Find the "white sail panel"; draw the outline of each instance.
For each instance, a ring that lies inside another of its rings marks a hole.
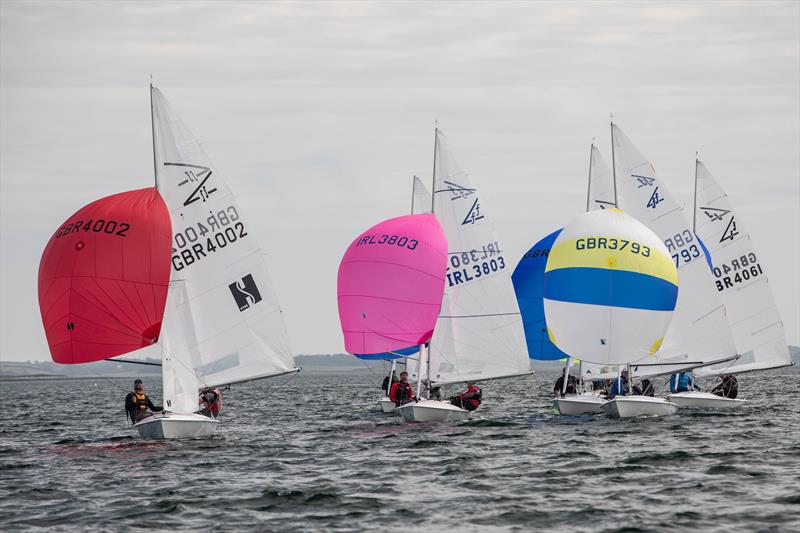
[[[187,358],[186,354],[192,355],[192,340],[196,338],[191,313],[187,312],[186,304],[187,296],[184,282],[175,279],[170,285],[163,321],[164,325],[160,340],[162,351],[162,374],[164,410],[180,413],[192,413],[198,409],[198,390],[203,386],[199,380],[191,357]]]
[[[430,213],[432,205],[431,200],[431,195],[420,178],[415,175],[413,179],[412,200],[412,207],[411,214],[419,214]]]
[[[612,172],[596,146],[591,145],[590,168],[589,182],[587,194],[587,211],[599,209],[604,209],[612,207],[616,207],[616,202],[613,181]]]
[[[245,381],[292,371],[295,367],[281,310],[268,274],[263,254],[252,232],[252,228],[227,185],[203,151],[199,143],[174,113],[161,92],[153,87],[153,123],[158,187],[170,211],[173,227],[171,291],[178,282],[186,293],[175,306],[180,318],[191,317],[192,330],[174,326],[166,318],[161,337],[175,363],[193,368],[198,381],[203,387]]]
[[[703,163],[698,160],[696,164],[696,183],[695,232],[702,240],[711,255],[714,284],[725,305],[737,350],[743,355],[735,362],[697,370],[697,375],[712,375],[786,366],[791,364],[791,358],[788,348],[783,325],[763,266],[741,218],[737,215],[730,199]]]
[[[664,342],[658,353],[659,363],[703,362],[708,364],[735,356],[736,350],[722,302],[714,286],[710,270],[700,244],[692,232],[681,208],[673,198],[651,164],[636,148],[615,123],[612,127],[612,141],[616,165],[616,176],[619,207],[646,225],[662,239],[678,269],[680,288],[675,312]]]
[[[445,230],[449,245],[447,281],[441,311],[431,343],[430,358],[430,378],[433,383],[447,383],[521,375],[529,372],[529,363],[520,313],[511,280],[513,263],[507,259],[477,191],[472,185],[467,174],[458,167],[447,145],[444,134],[437,130],[436,138],[434,180],[434,212]]]

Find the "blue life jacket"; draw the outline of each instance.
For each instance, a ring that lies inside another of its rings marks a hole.
[[[625,385],[623,379],[620,377],[618,377],[613,381],[610,393],[611,398],[618,396],[625,396],[626,394]]]
[[[672,374],[670,378],[670,391],[674,393],[690,391],[693,389],[693,382],[691,374],[686,372],[682,372],[679,374]]]

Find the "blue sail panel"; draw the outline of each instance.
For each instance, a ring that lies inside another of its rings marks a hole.
[[[392,360],[411,356],[417,354],[419,351],[419,346],[415,345],[410,347],[390,352],[377,353],[373,354],[352,354],[356,357],[363,360]]]
[[[521,314],[530,358],[538,360],[559,360],[569,357],[551,342],[548,335],[544,312],[543,292],[544,288],[544,274],[550,250],[561,231],[561,228],[540,240],[521,258],[512,275],[512,281],[516,294]]]

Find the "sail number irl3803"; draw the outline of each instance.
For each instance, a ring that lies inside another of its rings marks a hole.
[[[235,207],[231,205],[217,212],[209,211],[209,216],[204,220],[199,221],[174,234],[171,262],[174,269],[179,271],[201,260],[211,254],[231,244],[248,235]]]
[[[506,263],[501,254],[498,242],[493,242],[482,246],[480,250],[474,249],[467,252],[450,252],[447,270],[447,278],[449,287],[469,282],[505,269]]]

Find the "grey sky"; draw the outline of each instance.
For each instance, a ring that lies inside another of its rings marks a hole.
[[[434,118],[445,131],[462,167],[468,170],[510,256],[518,257],[535,241],[580,213],[584,206],[589,143],[594,136],[608,159],[608,113],[612,110],[618,123],[654,164],[675,195],[690,202],[695,149],[733,199],[763,258],[791,344],[800,343],[800,2],[538,3],[355,3],[75,2],[1,2],[0,136],[1,220],[0,354],[3,360],[49,359],[38,310],[36,276],[40,254],[51,233],[75,210],[99,197],[153,183],[147,83],[150,74],[228,180],[252,218],[268,259],[297,353],[341,352],[343,348],[336,305],[336,275],[340,256],[356,234],[381,219],[409,211],[412,174],[430,179]]]

